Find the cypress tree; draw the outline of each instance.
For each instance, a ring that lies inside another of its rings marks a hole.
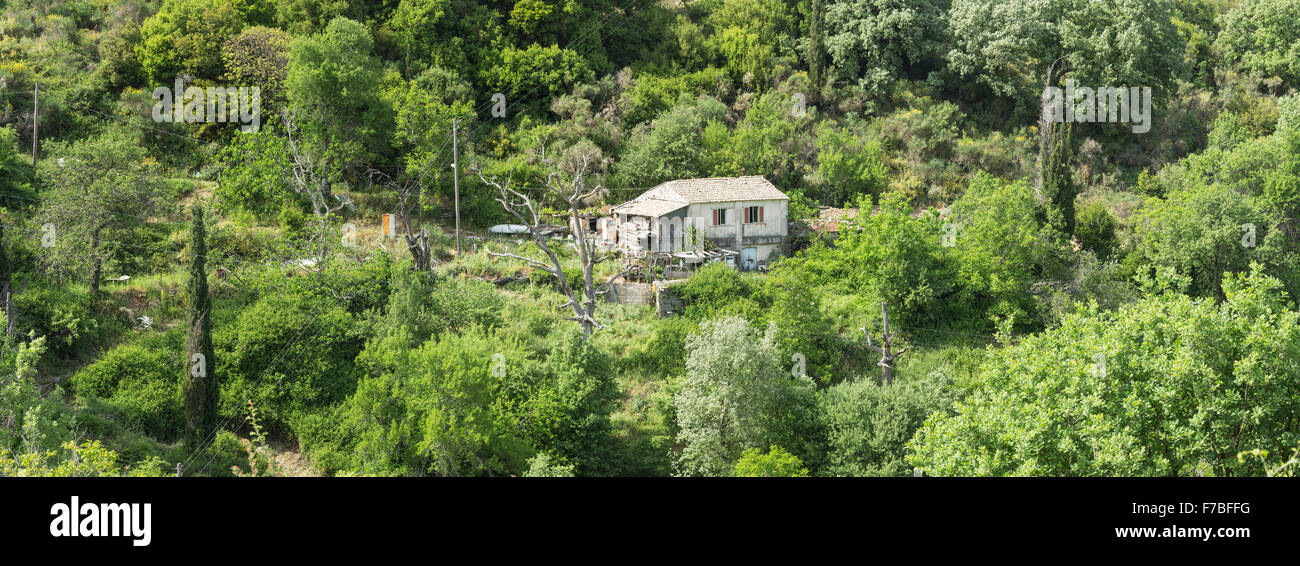
[[[191,231],[190,252],[190,270],[188,288],[190,311],[185,360],[186,376],[184,383],[184,398],[188,440],[196,450],[216,426],[216,408],[218,397],[217,381],[214,372],[214,355],[211,337],[210,300],[205,267],[206,255],[204,213],[200,206],[194,205]]]
[[[1068,238],[1073,235],[1076,221],[1075,200],[1079,191],[1074,182],[1069,166],[1072,123],[1064,122],[1055,125],[1045,159],[1042,165],[1042,181],[1041,194],[1047,217],[1045,221]]]
[[[825,68],[823,0],[812,0],[812,4],[810,18],[808,50],[806,54],[808,61],[811,86],[815,100],[823,85]]]

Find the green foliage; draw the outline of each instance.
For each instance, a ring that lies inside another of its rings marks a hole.
[[[794,185],[800,165],[795,144],[802,145],[798,132],[811,120],[811,111],[796,108],[798,101],[788,94],[773,90],[757,98],[745,112],[744,118],[729,132],[723,123],[715,119],[707,124],[701,139],[702,148],[706,153],[705,162],[709,176],[731,176],[755,174],[767,175],[778,186]]]
[[[1245,143],[1228,153],[1215,150],[1187,158],[1180,166],[1171,169],[1162,184],[1168,198],[1151,201],[1134,218],[1135,262],[1139,261],[1156,269],[1169,269],[1190,279],[1189,292],[1196,296],[1223,296],[1220,284],[1224,272],[1243,272],[1251,262],[1260,262],[1293,291],[1299,289],[1294,271],[1284,266],[1293,264],[1297,250],[1294,238],[1287,236],[1282,228],[1288,215],[1300,209],[1300,186],[1289,176],[1300,169],[1300,162],[1289,152],[1300,145],[1300,135],[1289,138],[1270,137]]]
[[[915,218],[910,215],[910,207],[897,196],[887,194],[876,213],[860,216],[856,221],[843,223],[834,247],[815,246],[795,257],[783,260],[772,271],[777,274],[787,271],[819,287],[828,287],[840,293],[866,297],[866,305],[885,300],[896,319],[911,323],[931,320],[939,315],[936,309],[949,306],[937,304],[938,299],[954,293],[950,263],[944,256],[941,237],[943,233],[938,219],[930,216]],[[869,210],[869,202],[864,198],[860,203],[864,210]]]
[[[609,356],[595,348],[574,328],[569,328],[560,342],[539,365],[514,376],[507,371],[502,398],[510,406],[509,414],[519,422],[533,446],[544,447],[573,466],[579,475],[589,475],[603,471],[601,463],[609,449],[608,441],[611,428],[609,418],[618,396],[612,361]]]
[[[1094,251],[1097,257],[1104,260],[1112,256],[1117,250],[1119,245],[1116,233],[1119,223],[1102,202],[1093,200],[1080,211],[1074,233],[1083,249]]]
[[[685,340],[690,333],[698,329],[698,322],[684,317],[670,317],[655,320],[643,350],[635,350],[625,359],[627,371],[640,371],[667,378],[685,375]]]
[[[910,475],[911,470],[905,461],[905,445],[933,412],[946,412],[956,398],[951,382],[943,376],[925,379],[904,379],[889,385],[879,385],[873,380],[861,379],[832,386],[823,392],[819,399],[819,411],[827,437],[826,463],[821,473],[837,476],[893,476]]]
[[[1075,202],[1079,189],[1074,180],[1069,164],[1073,149],[1071,143],[1073,123],[1062,123],[1052,128],[1052,135],[1044,164],[1042,166],[1040,194],[1043,201],[1044,214],[1047,223],[1063,235],[1067,239],[1075,233],[1076,217]]]
[[[507,46],[497,55],[499,62],[481,72],[481,79],[490,91],[504,94],[507,98],[507,109],[521,107],[535,111],[543,106],[539,101],[551,99],[569,91],[575,86],[592,79],[594,75],[586,60],[575,51],[554,46],[546,47],[534,44],[522,49]]]
[[[771,446],[789,446],[793,453],[807,456],[816,442],[813,409],[813,384],[806,378],[793,378],[782,366],[774,330],[759,335],[743,318],[728,317],[702,323],[698,333],[687,338],[687,371],[685,381],[673,401],[679,427],[677,441],[681,448],[676,469],[684,475],[727,475],[747,449]]]
[[[503,302],[491,284],[480,280],[453,278],[433,280],[428,273],[413,271],[406,262],[394,264],[392,269],[393,291],[390,295],[385,319],[381,325],[380,333],[406,327],[415,343],[421,343],[433,336],[448,333],[460,333],[475,327],[492,328],[501,325]]]
[[[887,187],[888,175],[885,165],[882,144],[875,140],[863,139],[850,130],[831,126],[824,123],[819,126],[816,134],[817,168],[809,195],[823,204],[837,207],[850,206],[858,202],[862,195],[868,195],[873,203]]]
[[[47,160],[41,163],[40,178],[49,188],[43,196],[39,220],[55,227],[55,246],[45,256],[49,268],[60,273],[89,273],[92,293],[98,291],[99,278],[109,253],[107,242],[121,241],[125,230],[144,221],[147,215],[155,211],[163,187],[159,179],[157,162],[147,156],[146,151],[118,130],[108,134],[70,144],[55,142],[48,144],[47,150],[61,157],[61,161]]]
[[[17,144],[18,135],[13,129],[6,127],[0,127],[0,208],[15,209],[27,209],[36,193],[32,189],[33,173],[30,162],[18,151]]]
[[[286,82],[290,110],[294,113],[303,144],[315,159],[321,161],[324,172],[333,179],[347,171],[351,171],[377,156],[387,152],[387,134],[392,128],[392,110],[378,94],[383,74],[381,61],[373,54],[373,39],[364,25],[345,18],[335,18],[321,34],[295,37],[290,46],[290,60]]]
[[[941,0],[925,0],[906,2],[891,0],[829,0],[825,6],[826,50],[830,57],[832,79],[839,81],[856,81],[859,86],[874,94],[885,94],[894,81],[907,76],[925,77],[925,73],[939,69],[946,48],[948,2]]]
[[[168,85],[179,73],[186,73],[200,80],[217,80],[222,74],[222,46],[250,23],[265,21],[268,16],[262,3],[255,0],[165,0],[159,12],[144,21],[140,28],[141,43],[136,46],[136,55],[145,74],[153,83]]]
[[[189,308],[184,364],[188,371],[184,375],[183,386],[186,414],[186,427],[190,446],[199,447],[215,427],[219,394],[219,377],[215,372],[216,362],[212,340],[212,304],[207,278],[207,248],[203,209],[199,205],[192,208],[193,217],[188,251],[190,258],[189,278],[186,289]]]
[[[701,97],[694,101],[681,100],[676,106],[659,116],[649,127],[637,128],[632,135],[623,158],[616,171],[616,178],[620,186],[633,187],[649,187],[664,181],[679,178],[705,177],[706,163],[698,148],[703,144],[704,129],[711,121],[722,118],[726,110],[725,105],[710,97]]]
[[[275,116],[286,100],[285,84],[289,61],[291,35],[279,29],[252,25],[226,41],[222,48],[221,56],[226,72],[226,78],[237,86],[257,87],[261,89],[261,101],[263,114]]]
[[[778,446],[773,446],[765,453],[755,448],[746,449],[733,468],[732,475],[739,477],[808,477],[809,473],[798,458]]]
[[[1215,42],[1222,53],[1224,63],[1231,68],[1266,77],[1279,77],[1285,85],[1294,88],[1300,85],[1300,2],[1293,0],[1243,0],[1223,16],[1223,28]]]
[[[104,447],[99,440],[77,442],[67,441],[56,450],[15,454],[6,449],[0,449],[0,477],[163,477],[162,462],[156,459],[141,463],[133,469],[119,467],[118,454]]]
[[[1190,475],[1207,466],[1216,475],[1254,474],[1260,471],[1236,460],[1242,446],[1281,450],[1297,443],[1297,387],[1293,376],[1299,371],[1300,315],[1282,291],[1279,281],[1254,270],[1250,275],[1224,277],[1225,303],[1171,294],[1150,298],[1110,313],[1093,309],[1068,318],[1061,326],[1030,337],[990,358],[984,367],[985,385],[957,408],[957,415],[933,415],[910,443],[908,462],[933,475],[1051,475],[1055,476]]]
[[[1035,220],[1039,206],[1026,182],[1006,183],[981,174],[971,183],[965,195],[953,205],[952,219],[957,226],[955,246],[957,284],[963,287],[970,303],[984,308],[986,315],[1002,315],[1033,314],[1032,285],[1043,276],[1050,276],[1058,269],[1065,250],[1052,228],[1039,225]]]
[[[529,466],[522,476],[527,477],[574,477],[574,469],[573,465],[563,463],[563,459],[554,458],[542,451],[528,461]]]
[[[770,75],[774,57],[791,48],[789,33],[794,22],[786,3],[779,0],[719,0],[703,22],[712,30],[703,43],[705,51],[717,54],[717,59],[735,80],[766,82]]]
[[[762,291],[771,305],[767,312],[767,321],[775,325],[782,361],[793,366],[799,366],[808,376],[821,383],[833,381],[834,369],[841,361],[845,346],[833,330],[833,322],[824,313],[818,296],[811,285],[794,271],[786,270],[777,270],[767,277]]]
[[[755,302],[754,296],[758,289],[752,279],[721,262],[714,262],[701,267],[685,282],[674,285],[672,289],[685,303],[683,315],[696,321],[701,321],[725,315],[738,314],[755,321],[761,307]]]
[[[242,416],[247,400],[253,399],[272,431],[284,431],[296,415],[342,401],[355,390],[358,376],[353,360],[365,342],[352,318],[341,306],[299,295],[267,295],[241,311],[232,323],[215,327],[216,374],[221,376],[220,414]]]
[[[375,474],[460,476],[467,475],[492,475],[521,472],[532,451],[527,440],[505,414],[499,396],[505,376],[519,371],[522,353],[479,332],[438,336],[418,346],[403,328],[384,338],[372,341],[357,360],[368,375],[358,383],[356,393],[349,400],[343,417],[346,426],[356,431],[355,470],[361,473]]]
[[[998,0],[954,0],[948,20],[955,47],[947,54],[950,67],[959,77],[972,79],[1015,104],[1017,118],[1026,123],[1038,118],[1039,102],[1047,69],[1062,56],[1070,77],[1082,85],[1141,85],[1151,87],[1156,101],[1166,100],[1173,92],[1184,65],[1185,40],[1178,33],[1172,21],[1173,3],[1168,0],[1027,0],[1009,3]]]
[[[175,349],[180,343],[173,344],[168,341],[168,348],[159,348],[149,344],[126,344],[110,350],[96,361],[77,372],[70,380],[71,390],[80,397],[94,397],[103,399],[120,420],[129,426],[139,426],[145,432],[155,437],[169,440],[178,438],[184,427],[184,412],[181,392],[182,378],[187,367]]]

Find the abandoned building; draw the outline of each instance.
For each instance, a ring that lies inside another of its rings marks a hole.
[[[704,257],[713,256],[724,258],[744,271],[766,266],[776,253],[780,253],[788,235],[788,197],[762,176],[735,177],[672,180],[658,185],[632,200],[610,208],[609,216],[592,222],[596,237],[609,246],[620,249],[630,255],[657,254]]]

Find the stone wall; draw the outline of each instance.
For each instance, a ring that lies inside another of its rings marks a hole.
[[[684,280],[676,280],[672,281],[662,281],[654,283],[655,291],[655,302],[657,314],[661,317],[670,316],[681,313],[684,308],[684,302],[672,289],[674,284]]]
[[[605,295],[606,299],[613,302],[621,304],[638,305],[646,305],[655,303],[654,290],[650,284],[642,283],[616,283],[611,286],[610,292]]]

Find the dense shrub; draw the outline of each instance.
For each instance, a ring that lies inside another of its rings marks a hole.
[[[355,390],[358,374],[352,363],[364,341],[352,316],[336,303],[330,303],[297,295],[271,295],[261,299],[241,312],[233,325],[214,327],[218,377],[222,385],[220,413],[241,420],[249,398],[254,401],[267,426],[274,430],[284,430],[296,413],[342,401]]]
[[[822,474],[838,476],[892,476],[909,475],[910,468],[905,461],[905,446],[931,413],[948,409],[955,397],[951,383],[942,377],[937,378],[902,380],[882,387],[873,380],[863,379],[839,384],[824,390],[819,400],[819,413],[827,434],[827,452]]]
[[[1032,475],[1071,476],[1235,474],[1258,474],[1258,469],[1238,462],[1237,452],[1252,447],[1281,453],[1300,441],[1300,390],[1294,378],[1300,370],[1300,316],[1277,279],[1261,274],[1256,266],[1250,275],[1224,277],[1225,303],[1173,294],[1149,298],[1111,313],[1092,309],[1068,318],[1061,326],[1030,337],[986,360],[984,384],[951,415],[933,415],[909,443],[908,463],[935,475]]]
[[[185,370],[184,357],[179,349],[154,347],[140,344],[127,344],[111,350],[94,363],[82,369],[70,379],[71,388],[78,396],[91,396],[104,399],[122,421],[129,426],[140,426],[147,434],[164,439],[174,439],[183,429],[183,407],[180,389]]]
[[[1083,249],[1092,251],[1101,259],[1108,259],[1115,252],[1118,245],[1116,233],[1118,222],[1102,202],[1093,201],[1080,210],[1074,232]]]

